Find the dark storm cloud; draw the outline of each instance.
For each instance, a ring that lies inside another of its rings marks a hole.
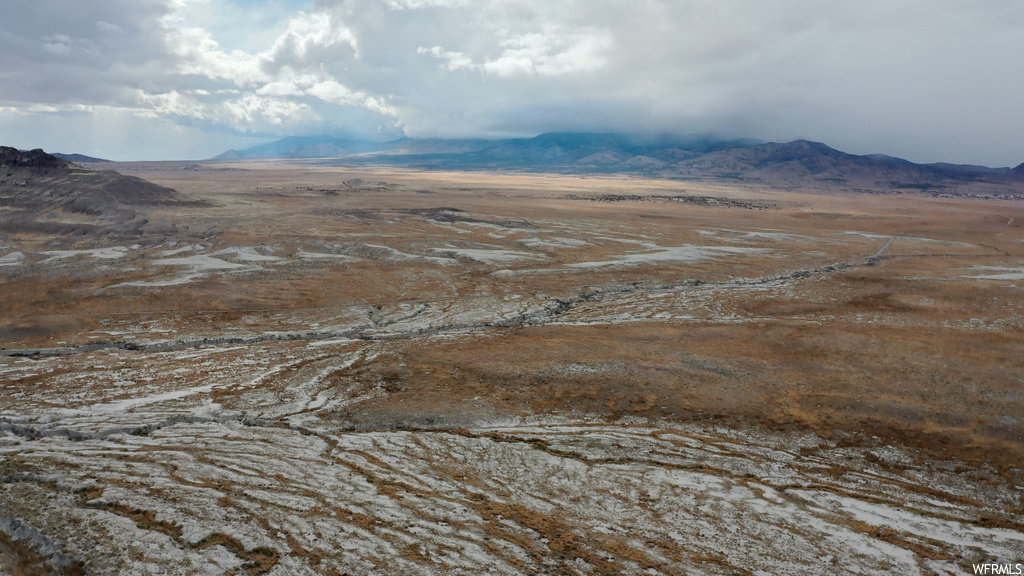
[[[865,0],[853,2],[723,0],[719,2],[672,0],[320,0],[316,2],[171,0],[79,2],[51,0],[22,4],[16,16],[0,21],[0,47],[7,56],[0,66],[0,130],[11,115],[105,108],[103,114],[173,122],[199,135],[212,129],[277,135],[339,131],[381,135],[442,136],[528,135],[551,130],[714,131],[771,139],[812,138],[855,152],[881,151],[917,159],[1016,164],[1024,153],[1024,120],[1017,108],[1024,84],[1017,55],[1024,52],[1024,4],[1013,0]]]
[[[118,102],[126,99],[125,92],[133,85],[144,82],[167,64],[167,52],[159,21],[170,12],[165,2],[154,0],[106,0],[102,2],[78,2],[63,0],[39,0],[6,8],[4,18],[0,20],[0,53],[4,54],[0,68],[0,101],[45,104]]]

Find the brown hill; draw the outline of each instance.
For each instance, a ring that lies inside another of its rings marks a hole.
[[[188,199],[174,190],[135,177],[123,175],[113,171],[100,171],[88,170],[38,149],[27,152],[0,145],[0,223],[5,231],[40,231],[60,233],[119,232],[136,232],[149,221],[140,214],[140,209],[163,205],[189,203]]]

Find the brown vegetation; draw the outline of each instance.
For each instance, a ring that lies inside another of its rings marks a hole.
[[[780,191],[751,187],[636,179],[367,171],[279,165],[185,169],[173,163],[119,167],[206,203],[146,207],[148,217],[173,224],[174,233],[142,234],[137,244],[4,229],[0,258],[16,250],[25,258],[0,268],[0,385],[5,476],[0,502],[16,502],[14,485],[64,457],[92,475],[71,499],[81,514],[112,518],[189,555],[228,550],[249,574],[278,573],[296,558],[322,574],[398,570],[371,545],[352,558],[309,526],[342,522],[348,534],[390,543],[403,566],[439,566],[455,552],[409,530],[429,513],[408,502],[433,502],[474,515],[457,529],[480,535],[478,550],[521,572],[540,568],[585,573],[692,570],[747,574],[738,559],[715,551],[694,528],[692,548],[659,532],[644,539],[582,525],[584,503],[621,497],[630,513],[670,517],[638,484],[584,491],[545,508],[471,467],[469,453],[559,462],[557,470],[650,474],[701,474],[738,491],[778,490],[780,502],[805,506],[807,490],[903,510],[884,485],[916,502],[902,511],[975,528],[1023,531],[1018,491],[1024,454],[1024,305],[1024,227],[1020,202]],[[962,548],[840,513],[833,521],[848,533],[905,550],[921,561],[965,563]],[[618,428],[665,451],[655,454],[537,432],[495,430],[512,422]],[[721,430],[814,441],[778,449],[788,463],[747,469],[736,463],[752,456]],[[399,521],[345,490],[356,487],[415,514]],[[378,431],[425,470],[406,470],[370,439]],[[259,537],[208,525],[204,514],[242,519]],[[686,427],[724,435],[704,454],[680,430]],[[176,489],[214,503],[199,515]],[[46,480],[49,502],[72,484]],[[440,475],[458,485],[454,490],[422,480]],[[60,253],[118,247],[124,254]],[[445,442],[470,452],[445,454]],[[24,557],[14,540],[0,544]],[[208,535],[190,544],[184,534]],[[929,473],[949,483],[932,486]]]

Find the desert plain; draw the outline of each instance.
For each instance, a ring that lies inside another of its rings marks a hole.
[[[767,187],[746,182],[649,180],[639,177],[447,172],[256,162],[244,164],[132,163],[104,166],[179,191],[193,202],[140,209],[129,233],[0,231],[0,572],[15,574],[423,574],[964,574],[977,562],[1021,562],[1024,552],[1024,210],[1021,200]],[[47,217],[70,230],[91,216],[67,211]]]

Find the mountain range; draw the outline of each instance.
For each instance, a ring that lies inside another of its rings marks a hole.
[[[1012,197],[1024,191],[1024,162],[1013,169],[943,163],[921,164],[882,154],[852,155],[818,142],[801,140],[785,143],[766,142],[750,139],[726,139],[708,135],[645,135],[590,133],[549,133],[530,138],[492,140],[476,139],[402,139],[380,143],[325,136],[287,138],[240,151],[229,151],[210,160],[214,162],[283,159],[343,165],[384,165],[447,170],[487,170],[574,173],[621,173],[686,180],[736,180],[775,186],[841,187],[853,189],[938,191],[971,188],[978,196],[1010,188]]]
[[[379,159],[394,162],[428,163],[433,160],[470,165],[505,165],[526,168],[565,165],[594,165],[617,164],[637,156],[652,154],[666,156],[668,160],[691,157],[716,150],[752,146],[762,142],[749,139],[727,140],[708,135],[640,135],[605,133],[546,133],[532,138],[504,139],[417,139],[403,138],[387,142],[375,142],[326,136],[290,137],[238,151],[230,150],[211,159],[215,161],[257,159],[312,159],[358,157]]]

